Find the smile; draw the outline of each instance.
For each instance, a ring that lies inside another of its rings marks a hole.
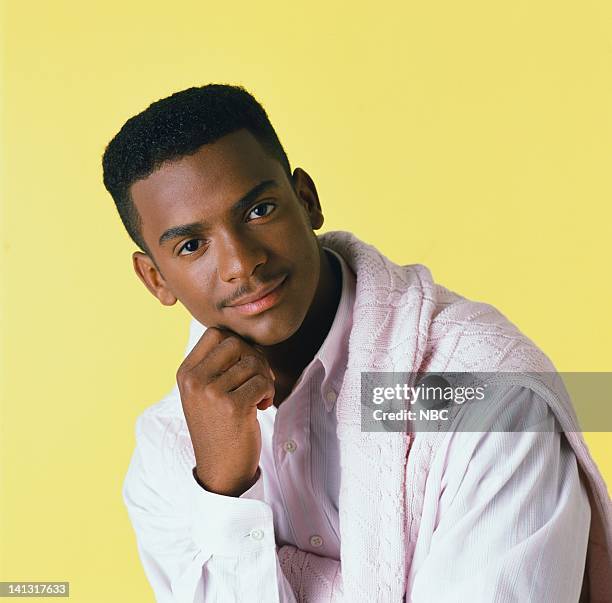
[[[285,285],[288,278],[287,274],[276,287],[259,298],[245,303],[233,305],[229,307],[244,315],[254,315],[265,311],[277,304],[281,298],[286,288]]]

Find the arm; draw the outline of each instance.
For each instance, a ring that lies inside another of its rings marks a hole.
[[[147,417],[146,413],[137,419],[137,442],[124,483],[123,495],[136,536],[139,554],[146,575],[158,602],[175,603],[214,601],[236,601],[293,602],[297,600],[330,601],[342,594],[338,562],[306,553],[290,546],[276,547],[271,507],[264,502],[263,482],[261,471],[256,483],[239,498],[210,493],[200,486],[192,475],[181,482],[177,477],[179,470],[166,470],[161,452],[162,433],[157,419]]]
[[[538,416],[537,422],[527,422],[538,431],[453,433],[444,456],[438,506],[434,511],[433,530],[424,530],[421,547],[428,550],[411,570],[407,600],[417,603],[432,601],[446,602],[467,600],[481,602],[539,601],[578,602],[582,585],[590,520],[590,507],[585,489],[580,480],[575,456],[564,435],[554,431],[555,417],[544,401],[528,389],[515,387],[505,391],[500,407],[510,421],[521,421],[527,416]]]

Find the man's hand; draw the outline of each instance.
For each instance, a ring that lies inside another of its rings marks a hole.
[[[186,420],[195,453],[197,477],[203,486],[211,492],[231,496],[239,496],[254,484],[259,463],[261,447],[261,434],[257,416],[257,409],[264,410],[273,404],[274,394],[274,375],[263,353],[245,341],[237,334],[212,327],[207,329],[178,369],[176,376]]]

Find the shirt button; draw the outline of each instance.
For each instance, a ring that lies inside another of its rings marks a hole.
[[[254,540],[259,541],[263,539],[264,538],[264,534],[263,530],[259,529],[252,529],[250,533],[250,537]]]
[[[297,449],[297,445],[295,441],[293,440],[288,440],[284,445],[284,449],[288,452],[292,453]]]
[[[328,402],[335,402],[337,398],[337,395],[335,391],[333,390],[329,390],[326,395],[326,398]]]
[[[314,535],[310,537],[310,545],[316,548],[321,547],[323,543],[323,539],[318,535]]]

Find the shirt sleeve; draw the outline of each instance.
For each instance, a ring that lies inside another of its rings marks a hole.
[[[430,528],[425,521],[419,532],[420,546],[428,551],[413,569],[406,600],[414,603],[464,601],[495,603],[525,601],[578,602],[582,588],[591,512],[585,487],[580,478],[576,457],[545,401],[529,389],[516,386],[504,390],[500,403],[506,418],[529,429],[453,434],[441,460],[439,498]]]
[[[123,484],[123,497],[136,537],[138,551],[144,571],[159,603],[198,603],[212,601],[257,601],[291,603],[296,601],[296,593],[315,593],[314,601],[332,601],[332,592],[341,593],[338,562],[300,551],[294,547],[277,547],[275,541],[272,508],[264,501],[265,495],[261,469],[256,483],[240,497],[230,497],[209,492],[200,486],[192,474],[181,484],[164,463],[159,428],[154,420],[147,420],[146,413],[138,418],[136,426],[136,446]]]
[[[197,484],[198,516],[202,519],[194,524],[198,541],[215,550],[208,568],[209,586],[211,577],[215,580],[215,596],[224,595],[219,600],[226,601],[229,594],[228,585],[241,581],[237,592],[243,593],[241,598],[237,596],[236,601],[278,601],[283,603],[296,601],[323,602],[340,601],[342,596],[342,586],[339,561],[303,551],[289,544],[278,548],[275,544],[272,509],[265,501],[263,474],[260,466],[258,479],[255,484],[238,498],[210,493]],[[246,557],[247,547],[253,548],[253,554],[250,558]],[[261,548],[252,545],[253,540],[261,544]],[[242,565],[237,566],[236,559],[242,559]],[[207,516],[214,518],[212,522],[206,520]],[[221,554],[227,560],[221,561]]]

